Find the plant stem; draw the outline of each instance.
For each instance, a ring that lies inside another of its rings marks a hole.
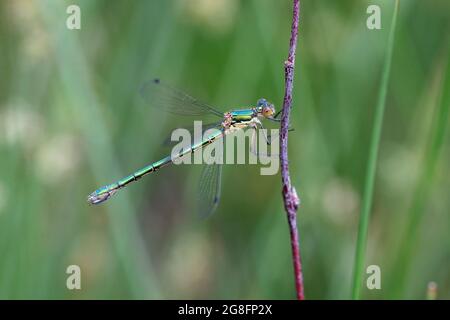
[[[375,113],[368,163],[366,174],[364,193],[359,224],[353,275],[353,282],[352,299],[359,299],[360,295],[363,274],[365,253],[367,242],[368,227],[373,195],[379,146],[383,123],[383,119],[391,65],[395,34],[397,15],[398,14],[399,0],[396,0],[389,35],[382,76]]]
[[[300,202],[295,189],[291,184],[288,160],[288,136],[289,120],[292,103],[292,96],[294,72],[296,48],[297,44],[300,9],[300,0],[293,0],[293,17],[288,58],[284,65],[285,71],[285,90],[282,111],[280,137],[280,154],[282,185],[282,190],[284,205],[287,215],[290,232],[292,255],[295,277],[296,294],[298,300],[303,300],[304,296],[302,267],[301,262],[299,242],[296,217],[298,207]]]

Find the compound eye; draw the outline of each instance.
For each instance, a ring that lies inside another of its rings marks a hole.
[[[259,107],[264,107],[268,104],[267,103],[266,99],[262,98],[258,100],[257,105]]]

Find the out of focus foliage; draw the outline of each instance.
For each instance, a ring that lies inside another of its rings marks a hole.
[[[134,184],[102,206],[89,206],[85,199],[91,191],[169,153],[160,143],[182,120],[145,105],[137,93],[141,83],[156,76],[224,109],[253,104],[262,96],[280,106],[283,94],[283,63],[287,55],[291,18],[291,1],[251,0],[44,1],[2,1],[0,5],[0,298],[261,298],[286,299],[295,297],[288,230],[281,200],[279,176],[259,176],[259,167],[242,165],[224,166],[222,203],[214,216],[202,221],[195,216],[195,193],[200,166],[167,168]],[[293,179],[302,200],[298,218],[307,298],[334,299],[349,298],[358,219],[375,104],[394,1],[303,0],[295,84],[289,156]],[[450,218],[449,129],[445,134],[436,161],[435,174],[424,181],[430,166],[429,145],[433,140],[443,94],[449,53],[450,2],[446,0],[402,0],[380,151],[366,262],[381,266],[382,290],[363,290],[364,298],[425,298],[429,281],[438,285],[438,298],[450,298]],[[67,265],[80,265],[82,273],[82,290],[66,290]],[[367,5],[378,4],[382,10],[382,30],[366,29]],[[67,5],[76,3],[81,9],[81,30],[66,29]],[[421,197],[425,182],[427,193],[417,209],[417,197]],[[402,254],[406,247],[412,248],[412,254]]]

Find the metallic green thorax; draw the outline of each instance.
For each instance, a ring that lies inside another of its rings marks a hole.
[[[255,109],[251,108],[247,109],[232,110],[230,113],[232,117],[232,123],[237,123],[249,121],[253,119],[256,115],[256,113]]]

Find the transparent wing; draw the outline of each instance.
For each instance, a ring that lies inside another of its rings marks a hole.
[[[154,79],[145,83],[144,83],[140,89],[140,94],[148,104],[174,114],[183,115],[189,115],[196,116],[200,115],[213,114],[219,117],[223,118],[223,113],[209,105],[198,100],[183,92],[168,85],[158,79]]]
[[[218,128],[221,126],[221,122],[215,122],[213,123],[203,124],[202,127],[201,137],[203,137],[204,132],[207,130],[214,128]],[[179,128],[183,128],[189,131],[191,135],[195,140],[194,129],[194,125],[189,125],[191,126],[183,126]],[[171,135],[170,135],[163,140],[163,145],[165,146],[169,146],[173,143],[176,143],[172,141],[171,140]]]
[[[221,188],[222,164],[210,164],[208,165],[204,165],[201,175],[200,179],[199,184],[198,202],[199,214],[201,218],[206,218],[214,213],[220,201]]]

